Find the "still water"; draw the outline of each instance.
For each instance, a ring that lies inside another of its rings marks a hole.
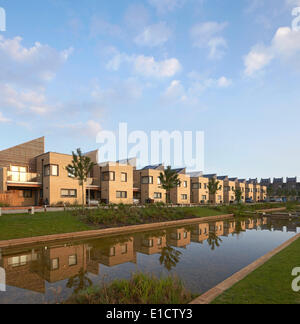
[[[0,266],[6,271],[6,292],[0,292],[0,303],[49,303],[58,302],[65,299],[75,291],[93,284],[99,284],[119,278],[130,278],[131,273],[138,271],[154,274],[158,276],[171,274],[175,274],[185,282],[186,287],[194,293],[199,294],[203,293],[254,261],[283,243],[300,231],[300,221],[280,221],[265,217],[254,219],[234,219],[166,229],[162,228],[153,232],[146,232],[81,241],[66,241],[54,244],[30,246],[19,248],[4,248],[0,250]]]

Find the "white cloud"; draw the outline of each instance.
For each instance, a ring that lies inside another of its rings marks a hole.
[[[155,7],[158,12],[158,13],[163,14],[174,10],[178,8],[180,8],[185,4],[185,0],[148,0],[150,4],[154,7]]]
[[[118,52],[115,48],[112,48],[109,54],[111,57],[107,64],[106,65],[107,70],[118,71],[123,63],[130,63],[134,60],[133,56],[127,55],[126,53],[122,53]]]
[[[101,130],[102,129],[100,124],[93,120],[88,120],[90,121],[84,122],[65,124],[60,124],[55,126],[56,132],[58,128],[58,130],[62,130],[63,133],[66,133],[73,136],[80,137],[84,136],[87,137],[95,137]]]
[[[0,102],[1,106],[11,109],[17,109],[17,112],[26,113],[30,112],[35,114],[42,115],[51,111],[59,106],[53,106],[49,105],[46,101],[45,90],[41,88],[42,89],[36,90],[30,90],[18,89],[8,84],[0,84]]]
[[[280,27],[276,32],[269,46],[261,45],[255,45],[244,59],[245,69],[245,74],[248,76],[254,76],[258,72],[264,69],[268,65],[276,58],[280,59],[293,66],[297,57],[300,53],[300,31],[293,30],[289,27]]]
[[[287,5],[290,6],[295,6],[293,7],[297,6],[300,6],[300,0],[285,0]]]
[[[10,122],[10,119],[9,119],[5,117],[4,116],[0,110],[0,123],[6,123]]]
[[[65,63],[72,52],[72,48],[59,52],[55,49],[47,45],[43,45],[37,42],[32,47],[28,48],[22,46],[22,37],[16,37],[12,39],[7,39],[0,35],[0,81],[14,83],[25,87],[30,86],[38,86],[52,80],[63,63]]]
[[[118,71],[123,63],[129,64],[132,68],[133,72],[138,75],[151,78],[165,78],[172,77],[176,74],[180,72],[182,68],[180,62],[175,58],[166,59],[161,61],[156,61],[154,57],[141,55],[129,55],[115,51],[114,54],[105,67],[110,70]]]
[[[191,84],[187,87],[184,87],[181,81],[177,80],[173,80],[167,88],[162,95],[163,102],[170,104],[176,104],[197,105],[199,104],[201,95],[208,89],[229,88],[232,84],[232,80],[227,78],[223,76],[217,79],[210,78],[206,79],[201,79],[197,73],[191,73],[190,76],[192,80]]]
[[[18,37],[7,39],[0,35],[0,106],[14,111],[18,113],[41,115],[59,108],[59,103],[52,105],[47,102],[46,93],[46,86],[55,76],[61,66],[66,62],[73,50],[72,48],[60,52],[48,45],[43,45],[37,41],[32,47],[26,47],[22,45],[22,38]]]
[[[288,59],[300,53],[300,31],[295,31],[288,27],[283,27],[278,29],[273,40],[272,45],[274,51],[277,55]]]
[[[159,46],[167,42],[171,35],[171,31],[168,27],[165,22],[160,22],[160,23],[145,27],[145,28],[134,40],[137,45],[153,47]]]
[[[150,20],[150,15],[147,9],[140,3],[130,4],[129,6],[125,13],[124,18],[126,25],[134,30],[135,30],[139,31],[148,25]]]
[[[203,48],[209,48],[209,53],[208,57],[211,59],[219,59],[223,57],[228,46],[225,38],[219,35],[226,28],[228,24],[226,22],[222,23],[212,22],[207,22],[203,23],[197,24],[192,27],[190,33],[194,47]]]
[[[274,56],[273,55],[269,48],[264,47],[266,46],[260,45],[256,45],[244,59],[245,69],[245,74],[248,76],[252,76],[258,71],[266,67],[272,61]]]
[[[93,98],[97,100],[97,102],[104,106],[131,102],[137,100],[142,97],[143,91],[143,86],[134,78],[130,78],[126,80],[122,80],[115,82],[114,86],[109,88],[104,89],[100,86],[98,82],[95,82],[91,94]]]
[[[181,71],[181,67],[180,62],[176,59],[174,58],[168,59],[161,61],[155,61],[154,57],[148,57],[141,55],[134,60],[134,70],[139,74],[148,77],[162,78],[171,77],[180,72]]]
[[[227,78],[223,76],[224,77],[219,78],[217,81],[218,86],[222,88],[226,88],[232,85],[232,80]]]
[[[123,32],[120,26],[119,25],[113,24],[99,17],[95,16],[92,19],[90,28],[90,32],[92,37],[96,37],[100,35],[120,36],[122,36]]]
[[[173,80],[170,85],[165,91],[163,95],[163,97],[166,101],[170,101],[172,102],[176,101],[183,102],[186,100],[186,93],[181,81],[177,80]]]

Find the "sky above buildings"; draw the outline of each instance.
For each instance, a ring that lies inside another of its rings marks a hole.
[[[300,0],[138,0],[87,1],[71,0],[0,0],[0,6],[6,10],[6,32],[0,32],[0,150],[40,136],[46,136],[47,150],[68,153],[80,146],[85,152],[97,148],[96,135],[99,130],[117,130],[119,122],[127,122],[129,131],[141,130],[148,132],[154,130],[205,131],[205,172],[242,177],[300,176],[299,121],[300,109],[300,31],[295,29],[297,16],[292,16],[292,10],[300,5]]]

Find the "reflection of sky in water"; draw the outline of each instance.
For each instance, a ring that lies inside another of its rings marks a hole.
[[[185,282],[187,288],[193,292],[199,294],[208,290],[224,280],[233,274],[280,245],[295,235],[295,232],[300,233],[300,227],[296,228],[289,225],[285,221],[274,227],[280,230],[261,230],[261,227],[235,235],[222,236],[218,246],[213,251],[207,240],[202,243],[198,243],[192,242],[184,248],[180,248],[176,247],[175,249],[181,252],[180,259],[176,266],[171,270],[171,274],[175,274]],[[136,254],[136,264],[125,261],[125,263],[110,267],[99,262],[94,267],[93,274],[89,271],[88,278],[95,284],[101,284],[103,281],[108,282],[114,279],[121,278],[128,279],[133,272],[140,271],[154,274],[158,276],[170,274],[160,262],[160,254],[148,255],[138,252]],[[72,293],[72,289],[66,288],[68,281],[68,277],[63,280],[54,283],[50,283],[42,278],[39,278],[44,288],[45,293],[38,293],[31,290],[26,290],[14,287],[7,287],[7,292],[0,292],[0,303],[51,303],[65,299]],[[90,241],[79,244],[86,244],[93,245]],[[94,249],[101,249],[101,243]],[[95,274],[98,268],[98,275]]]

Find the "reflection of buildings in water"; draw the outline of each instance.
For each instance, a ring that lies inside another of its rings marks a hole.
[[[218,237],[234,233],[237,229],[237,222],[233,221],[226,222],[220,221],[215,223],[205,223],[193,225],[191,232],[183,228],[170,230],[167,235],[162,232],[160,235],[146,234],[139,235],[121,240],[117,238],[112,241],[100,240],[87,244],[67,245],[56,245],[45,247],[40,247],[33,250],[29,249],[5,249],[0,252],[0,267],[5,268],[7,286],[16,287],[40,293],[45,293],[45,280],[52,283],[71,278],[79,274],[81,270],[98,275],[101,264],[111,267],[130,262],[137,263],[136,251],[148,255],[161,253],[163,249],[169,245],[176,247],[187,247],[191,242],[203,242],[209,239],[210,233],[214,234]],[[251,218],[240,222],[240,226],[242,230],[253,229],[259,226],[263,229],[281,231],[296,232],[300,222],[282,222],[267,217],[255,220]]]
[[[262,220],[260,219],[256,219],[256,226],[259,227],[262,225]]]
[[[205,223],[201,224],[194,225],[191,232],[191,241],[197,243],[201,243],[207,240],[209,236],[209,225],[208,223]]]
[[[182,229],[176,229],[170,230],[170,231],[167,235],[167,243],[172,246],[177,247],[186,248],[191,242],[191,233],[184,228],[180,228]]]
[[[62,246],[56,246],[46,247],[42,249],[38,255],[38,265],[36,270],[39,275],[46,280],[51,283],[57,282],[77,275],[82,268],[85,272],[87,269],[87,251],[88,247],[85,243],[80,245],[70,246],[66,245]]]
[[[250,229],[254,229],[255,224],[254,223],[254,219],[249,218],[247,222],[247,228]]]
[[[288,224],[290,225],[286,225],[288,226],[286,227],[288,232],[292,232],[297,233],[297,225],[295,224]]]
[[[224,226],[224,232],[223,236],[229,236],[229,235],[234,233],[236,229],[236,223],[235,221],[231,221],[229,222],[225,222],[223,226]]]
[[[242,230],[245,231],[246,231],[247,227],[246,221],[241,221],[240,224]]]
[[[50,283],[54,283],[77,276],[81,270],[97,275],[99,274],[99,264],[103,264],[109,266],[113,266],[128,262],[132,262],[136,263],[136,254],[134,250],[133,238],[126,242],[113,245],[101,248],[92,248],[87,244],[73,245],[66,245],[43,247],[36,250],[22,252],[9,251],[7,255],[0,253],[0,266],[4,268],[6,272],[6,282],[7,286],[16,287],[36,292],[45,293],[45,280]]]
[[[134,243],[134,247],[136,251],[143,254],[150,255],[161,253],[163,248],[167,247],[167,239],[166,235],[159,237],[150,237],[143,235],[145,236],[139,236],[135,238]]]
[[[118,265],[125,263],[136,263],[137,259],[136,257],[136,253],[134,249],[134,238],[132,237],[127,241],[123,243],[116,243],[116,244],[98,248],[93,247],[90,252],[90,256],[93,261],[104,265],[110,267]]]
[[[0,259],[0,266],[5,269],[6,273],[6,286],[16,287],[40,293],[45,293],[45,283],[43,279],[38,274],[34,272],[34,266],[37,261],[37,254],[35,250],[30,251],[20,251],[13,254],[7,255],[3,255]]]
[[[212,224],[210,224],[209,230],[217,236],[223,236],[224,234],[224,223],[223,221],[220,221],[216,222]]]

